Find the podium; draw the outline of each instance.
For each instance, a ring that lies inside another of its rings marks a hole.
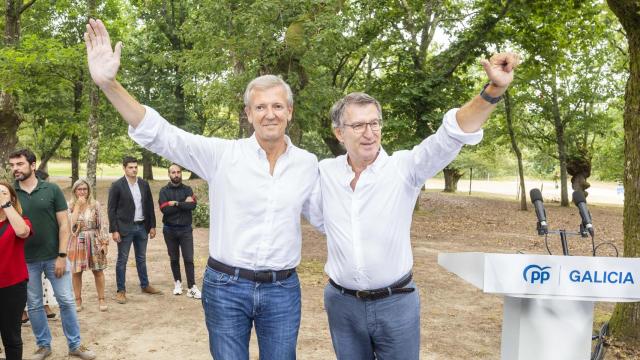
[[[591,351],[594,302],[640,302],[640,258],[623,258],[511,254],[467,253],[439,253],[438,264],[486,293],[504,295],[504,309],[501,344],[501,360],[581,360],[590,359]]]

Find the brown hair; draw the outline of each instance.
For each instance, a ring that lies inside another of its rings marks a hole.
[[[22,215],[22,210],[17,194],[15,190],[11,184],[3,180],[0,180],[0,185],[8,188],[10,195],[10,200],[15,210],[21,215]]]

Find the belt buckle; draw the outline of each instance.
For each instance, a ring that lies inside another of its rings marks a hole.
[[[357,290],[355,296],[356,294],[356,298],[361,299],[368,298],[371,294],[371,292],[366,290]]]

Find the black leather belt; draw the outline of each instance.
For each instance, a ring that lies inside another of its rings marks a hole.
[[[134,224],[139,225],[144,225],[144,220],[140,220],[142,221],[134,221]]]
[[[412,274],[410,273],[397,282],[388,287],[371,290],[354,290],[343,288],[331,279],[329,279],[329,283],[334,287],[343,293],[350,295],[363,300],[378,300],[395,294],[412,293],[416,288],[404,288],[412,281]]]
[[[209,267],[217,271],[227,274],[234,277],[237,271],[238,276],[244,279],[256,282],[261,282],[265,283],[285,280],[295,272],[295,268],[276,271],[264,270],[259,271],[233,267],[220,262],[210,257],[209,256],[207,264]]]

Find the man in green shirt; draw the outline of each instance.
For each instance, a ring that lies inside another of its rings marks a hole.
[[[85,359],[95,359],[95,354],[82,345],[68,262],[66,258],[67,245],[70,234],[66,200],[58,185],[38,179],[35,175],[35,155],[27,149],[13,151],[9,156],[11,171],[16,181],[14,186],[23,210],[23,215],[30,219],[34,233],[24,247],[29,276],[27,302],[32,329],[38,348],[32,359],[41,360],[51,355],[51,335],[43,305],[41,277],[43,273],[51,283],[57,301],[60,307],[63,330],[69,346],[69,355]]]

